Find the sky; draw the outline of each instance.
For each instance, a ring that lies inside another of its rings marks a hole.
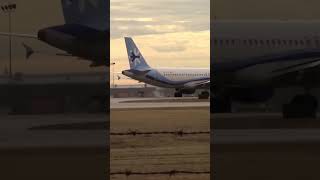
[[[111,32],[111,47],[110,51],[111,61],[117,63],[114,67],[116,73],[129,68],[129,64],[124,41],[124,37],[129,36],[133,38],[138,47],[150,66],[155,67],[202,67],[209,68],[210,58],[210,1],[208,0],[143,0],[111,0],[110,8]],[[130,82],[121,79],[118,84]]]

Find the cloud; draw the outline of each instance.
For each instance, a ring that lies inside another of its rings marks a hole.
[[[117,21],[120,22],[133,22],[131,21],[140,22],[152,22],[153,20],[153,18],[114,18],[110,20],[115,22]]]
[[[181,52],[187,50],[187,46],[189,42],[188,40],[179,40],[173,39],[171,40],[166,38],[165,37],[166,41],[164,41],[160,44],[156,45],[151,45],[151,48],[158,52],[162,53],[166,53]]]
[[[157,51],[160,52],[176,52],[185,51],[187,48],[185,46],[181,45],[177,46],[178,45],[174,45],[170,46],[153,46],[152,48]]]
[[[131,36],[155,34],[160,34],[189,31],[192,32],[210,30],[210,0],[200,0],[196,1],[192,0],[163,0],[159,1],[153,0],[137,0],[133,1],[125,0],[113,0],[111,3],[111,38],[117,38],[125,36]]]

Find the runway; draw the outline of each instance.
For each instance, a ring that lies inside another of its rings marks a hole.
[[[211,131],[213,138],[213,144],[225,144],[254,143],[258,144],[265,143],[320,143],[320,119],[283,119],[281,113],[232,113],[228,114],[211,114]]]
[[[16,148],[20,149],[27,148],[48,148],[52,147],[57,148],[67,148],[84,147],[93,148],[102,147],[107,148],[106,143],[106,136],[107,131],[106,126],[107,122],[106,118],[107,114],[75,114],[65,115],[28,115],[10,116],[2,115],[0,127],[0,149],[9,149]],[[98,123],[101,128],[92,127],[92,124],[96,124]]]
[[[186,97],[182,98],[111,98],[110,101],[110,108],[113,109],[130,109],[135,108],[133,109],[142,108],[162,108],[183,107],[209,107],[210,105],[210,101],[208,100],[199,100],[198,98],[192,97]]]
[[[0,115],[0,156],[1,160],[0,165],[2,168],[2,177],[11,177],[8,179],[66,179],[64,178],[81,180],[88,179],[103,179],[106,175],[106,171],[108,155],[108,140],[106,124],[107,122],[107,115],[103,113],[99,114],[52,114],[30,115]]]

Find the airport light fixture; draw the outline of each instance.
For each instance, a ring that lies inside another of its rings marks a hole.
[[[16,10],[17,6],[15,3],[7,3],[2,5],[1,4],[1,9],[4,13],[8,14],[9,21],[8,19],[8,21],[9,25],[8,23],[9,29],[9,76],[11,80],[12,76],[12,35],[11,37],[12,31],[11,14]]]
[[[114,68],[114,67],[116,63],[114,62],[113,62],[109,65],[112,65],[113,69],[112,71],[113,81],[113,87],[115,87],[115,80],[114,73],[115,75]]]

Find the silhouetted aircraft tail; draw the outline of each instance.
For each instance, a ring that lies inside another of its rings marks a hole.
[[[104,31],[105,31],[110,28],[109,27],[109,0],[61,0],[62,4],[64,17],[66,25],[67,24],[77,24],[87,26],[97,30]]]

